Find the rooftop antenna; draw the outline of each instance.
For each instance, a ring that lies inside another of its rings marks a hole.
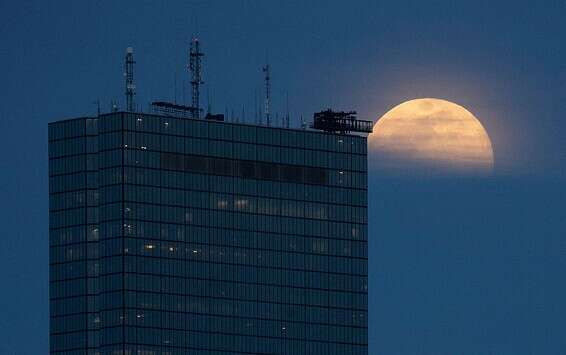
[[[125,93],[126,97],[126,108],[128,112],[133,112],[135,109],[134,99],[136,87],[134,83],[134,66],[135,62],[133,56],[133,47],[127,47],[126,52],[124,68],[125,84],[126,89]]]
[[[191,73],[192,99],[192,106],[194,109],[194,118],[200,118],[200,85],[204,83],[201,76],[201,71],[202,67],[201,64],[202,56],[204,56],[200,49],[200,43],[197,37],[193,37],[190,48],[189,57],[189,70]]]
[[[265,75],[264,77],[265,85],[265,112],[266,122],[267,126],[270,126],[270,78],[270,70],[268,62],[262,69]]]

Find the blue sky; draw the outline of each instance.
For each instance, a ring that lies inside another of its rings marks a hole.
[[[4,286],[0,299],[3,309],[0,321],[0,354],[38,354],[46,352],[48,331],[47,122],[96,112],[95,99],[99,98],[105,111],[113,98],[123,101],[122,60],[126,46],[134,46],[136,58],[137,102],[145,108],[151,99],[183,100],[183,84],[187,86],[186,59],[188,39],[197,32],[206,52],[204,78],[214,111],[253,112],[254,91],[262,88],[260,66],[268,59],[272,67],[273,111],[284,113],[287,92],[293,125],[324,107],[358,110],[361,118],[374,120],[400,102],[417,97],[440,97],[463,105],[478,117],[494,142],[496,165],[495,176],[486,179],[387,177],[380,171],[370,171],[370,354],[560,354],[566,346],[560,331],[566,327],[566,288],[562,285],[566,264],[564,191],[566,175],[564,134],[566,130],[565,5],[564,1],[350,1],[152,1],[0,1],[0,78],[2,83],[0,113],[0,201],[3,235],[0,241],[0,276]]]

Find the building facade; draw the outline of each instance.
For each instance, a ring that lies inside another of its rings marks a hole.
[[[328,355],[367,354],[367,155],[366,137],[201,120],[121,112],[56,122],[49,124],[50,229],[50,353],[60,355],[293,354]]]

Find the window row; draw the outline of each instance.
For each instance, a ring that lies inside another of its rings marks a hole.
[[[99,207],[88,207],[86,208],[79,208],[69,209],[57,211],[52,211],[49,213],[50,219],[50,228],[58,228],[78,225],[85,224],[97,224],[99,215]]]
[[[101,327],[115,326],[121,324],[180,329],[186,328],[183,321],[197,314],[203,314],[215,316],[257,319],[257,318],[281,321],[292,323],[298,326],[304,326],[304,323],[336,325],[347,327],[367,327],[367,311],[317,307],[302,305],[291,305],[263,302],[226,299],[211,299],[193,296],[183,296],[154,293],[135,292],[136,303],[129,303],[131,296],[126,297],[125,308],[136,308],[137,317],[121,319],[114,316],[123,309],[101,310]],[[110,317],[104,315],[110,314],[115,315]]]
[[[246,179],[264,180],[334,186],[357,188],[366,188],[367,173],[363,172],[357,172],[344,169],[330,169],[296,165],[278,164],[248,160],[227,159],[190,155],[185,155],[126,149],[124,153],[124,164],[129,166],[207,174],[240,177]]]
[[[49,176],[53,176],[57,175],[88,171],[98,171],[98,166],[99,158],[98,154],[79,154],[81,155],[76,155],[64,157],[49,159]]]
[[[99,194],[98,189],[94,189],[90,190],[77,190],[73,191],[54,194],[50,194],[49,199],[49,205],[50,211],[54,211],[58,210],[82,207],[88,206],[89,207],[94,207],[98,205],[99,199]]]
[[[230,236],[227,230],[231,232],[230,228],[213,227],[218,223],[207,223],[199,225],[196,223],[184,225],[182,224],[162,223],[143,221],[126,220],[123,224],[119,220],[100,223],[100,234],[105,238],[111,238],[123,236],[138,237],[175,241],[185,241],[189,242],[223,244],[211,241],[209,232],[202,232],[206,230],[219,230],[220,235]],[[248,220],[250,224],[243,224],[244,228],[240,228],[232,232],[261,232],[261,234],[271,233],[335,239],[367,241],[367,225],[311,220],[302,220],[279,217],[264,216],[262,220]],[[219,214],[213,214],[208,211],[207,215],[219,218],[226,218],[223,211]],[[264,223],[266,219],[271,220],[271,224]],[[265,228],[261,227],[266,224]]]
[[[187,262],[183,260],[126,256],[124,264],[125,272],[152,275],[161,275],[175,277],[210,279],[210,280],[255,283],[280,286],[335,290],[349,292],[367,292],[367,276],[344,274],[326,273],[313,271],[278,269],[243,265],[223,264],[207,262]],[[99,280],[102,289],[118,289],[122,287],[122,274],[105,275],[104,271],[107,266],[102,260]],[[117,282],[109,285],[108,282]]]
[[[53,307],[58,309],[71,308],[77,312],[68,312],[73,314],[62,316],[56,316],[51,318],[50,334],[56,333],[73,332],[89,329],[90,330],[97,330],[100,326],[100,317],[98,313],[86,313],[86,298],[82,297],[78,297],[67,300],[57,300],[51,302],[52,306]]]
[[[125,114],[124,119],[124,129],[132,131],[203,138],[209,139],[249,143],[279,145],[306,149],[325,150],[361,154],[366,154],[366,138],[361,136],[328,134],[319,132],[303,130],[287,130],[257,126],[189,119],[184,119],[135,114]],[[122,128],[119,119],[113,118],[113,122],[108,124],[104,123],[104,130],[118,130]],[[103,121],[107,120],[106,116]]]
[[[51,176],[49,179],[49,190],[50,194],[70,191],[82,189],[98,189],[98,174],[97,170],[92,172],[82,172],[65,175]]]
[[[80,261],[85,260],[96,260],[99,256],[99,247],[98,243],[81,243],[77,244],[73,244],[64,246],[50,247],[50,263],[64,263]]]
[[[253,143],[243,143],[194,138],[187,138],[155,134],[128,132],[124,132],[124,148],[146,151],[162,152],[208,156],[227,158],[231,159],[256,160],[281,164],[304,165],[325,168],[364,171],[366,170],[366,155],[323,151],[319,151],[269,145],[261,145]],[[113,140],[114,144],[100,145],[105,149],[115,148],[117,143],[121,140],[121,132],[111,133],[116,136]]]
[[[53,353],[57,351],[61,351],[69,349],[83,348],[83,349],[87,347],[87,331],[77,332],[66,334],[54,335],[50,335],[50,353]],[[84,350],[82,350],[81,354],[84,354]]]
[[[96,294],[99,290],[95,287],[94,283],[98,282],[98,278],[80,278],[70,280],[56,281],[50,282],[50,299],[66,297],[85,296],[89,294],[88,290],[92,291],[89,293]],[[92,282],[91,287],[88,287],[88,282]]]
[[[134,239],[126,238],[125,240],[115,239],[101,242],[101,257],[113,256],[125,254],[156,258],[168,258],[193,262],[209,262],[229,264],[247,265],[261,267],[282,268],[337,273],[344,273],[362,275],[367,275],[367,259],[337,257],[325,255],[283,252],[255,249],[250,249],[186,243],[176,243],[168,242],[161,246],[158,241],[145,239]],[[74,246],[56,247],[58,249],[70,250]],[[313,245],[313,249],[319,246]],[[313,241],[314,244],[320,241]]]
[[[209,314],[197,312],[191,313],[171,312],[171,313],[138,309],[114,310],[101,312],[101,323],[103,328],[120,326],[125,323],[126,331],[133,328],[158,329],[164,329],[170,332],[170,345],[185,346],[184,341],[171,336],[178,331],[191,330],[201,332],[211,332],[232,334],[237,337],[242,335],[268,337],[281,337],[295,339],[307,339],[313,341],[349,343],[366,343],[367,329],[362,326],[355,327],[342,323],[319,324],[313,321],[299,323],[290,320],[278,319],[276,314],[270,314],[266,317],[261,310],[252,316],[242,315],[244,309],[233,308],[241,312],[237,314]],[[147,339],[137,339],[127,342],[152,344],[151,337]],[[219,305],[220,309],[227,310],[231,308],[228,304]],[[353,315],[349,314],[343,316],[344,320]],[[285,310],[274,310],[284,314]],[[261,308],[261,304],[256,304],[255,307]],[[300,312],[299,308],[292,312]]]
[[[215,194],[199,192],[186,192],[184,204],[177,205],[164,205],[152,203],[148,200],[160,199],[159,189],[126,185],[125,190],[125,202],[108,204],[99,207],[101,220],[110,220],[119,216],[120,210],[116,211],[112,206],[123,204],[124,218],[173,223],[192,223],[191,214],[193,209],[209,210],[211,213],[228,212],[225,216],[234,215],[235,220],[239,219],[244,214],[255,216],[258,220],[266,216],[277,216],[301,219],[330,220],[336,222],[345,222],[363,224],[367,223],[367,209],[363,207],[337,205],[298,201]],[[240,225],[237,221],[233,221],[235,226]],[[146,203],[136,203],[130,201],[137,201]]]
[[[363,206],[367,204],[367,190],[317,185],[309,185],[277,181],[246,179],[237,177],[219,176],[131,167],[125,167],[123,181],[128,184],[143,185],[147,186],[169,188],[169,191],[159,190],[168,193],[173,198],[180,199],[184,196],[172,196],[180,193],[177,189],[197,190],[211,192],[221,192],[233,194],[240,194],[307,201]],[[122,168],[111,168],[100,171],[100,185],[107,185],[122,183]],[[153,202],[158,201],[155,193],[151,197]],[[165,204],[177,204],[175,203],[161,202]]]
[[[98,136],[82,136],[73,138],[65,139],[49,142],[49,155],[48,153],[50,159],[59,157],[89,153],[98,153]]]
[[[367,336],[358,336],[363,341],[358,344],[344,344],[332,342],[322,342],[309,339],[307,335],[301,338],[294,338],[280,333],[278,337],[263,337],[214,332],[186,331],[174,331],[146,328],[126,327],[126,354],[153,355],[216,355],[253,354],[264,355],[273,354],[274,348],[280,354],[343,355],[367,355]],[[101,329],[101,342],[108,342],[109,346],[101,346],[99,355],[111,355],[122,354],[123,344],[123,339],[122,327]]]
[[[203,279],[189,279],[158,275],[128,274],[124,280],[127,289],[152,293],[156,293],[198,296],[209,298],[222,298],[246,300],[251,301],[306,305],[330,308],[344,308],[362,310],[367,310],[367,293],[359,293],[314,289],[286,287],[273,285],[229,282]]]
[[[352,238],[349,234],[341,235],[344,239],[331,239],[326,236],[319,237],[291,234],[282,234],[267,232],[260,232],[220,229],[192,226],[135,221],[136,227],[132,224],[126,224],[127,228],[136,229],[133,237],[138,238],[152,239],[164,247],[169,243],[184,242],[205,245],[229,246],[256,249],[274,250],[342,256],[350,256],[367,258],[367,241],[347,239]],[[104,223],[102,228],[107,236],[113,239],[121,239],[119,231],[111,234],[110,229],[114,230],[116,225],[120,230],[120,222]],[[358,231],[357,227],[351,226],[351,232]],[[101,248],[104,248],[105,242],[101,242]]]
[[[66,227],[55,229],[51,229],[49,233],[50,242],[50,246],[66,245],[68,244],[83,243],[86,241],[92,242],[94,241],[98,241],[100,236],[100,229],[98,225],[94,224],[92,225],[79,225],[71,227]]]
[[[72,138],[87,135],[94,135],[98,134],[98,119],[94,118],[88,119],[81,118],[81,119],[68,120],[56,122],[49,123],[48,128],[48,133],[49,141]]]
[[[49,272],[50,277],[49,278],[50,282],[83,277],[97,277],[99,274],[99,264],[97,259],[91,259],[87,261],[84,258],[77,261],[73,261],[67,262],[63,264],[56,264],[50,265]],[[95,245],[94,248],[98,248]]]
[[[110,244],[120,245],[124,243],[125,253],[147,256],[208,261],[216,261],[235,262],[239,260],[257,260],[258,264],[271,262],[274,266],[278,263],[282,263],[289,258],[294,258],[298,261],[304,261],[303,257],[310,255],[328,257],[327,261],[330,265],[342,261],[347,263],[349,259],[367,260],[367,243],[363,242],[320,238],[302,238],[304,237],[272,234],[262,235],[255,233],[236,233],[231,236],[227,235],[223,237],[214,233],[208,233],[212,237],[204,243],[198,242],[167,241],[143,238],[115,238],[101,241],[98,245],[102,249],[101,256],[112,255]],[[210,240],[219,236],[221,240]],[[324,260],[315,264],[325,264]]]

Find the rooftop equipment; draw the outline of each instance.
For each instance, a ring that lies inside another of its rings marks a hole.
[[[356,111],[350,111],[346,112],[342,111],[333,111],[330,109],[315,113],[314,116],[314,120],[310,127],[316,129],[332,133],[337,133],[346,134],[351,132],[372,133],[373,121],[360,120],[356,119]]]
[[[224,121],[224,114],[215,114],[207,113],[205,117],[206,120],[220,121]]]
[[[125,87],[126,89],[125,93],[126,97],[126,107],[127,111],[132,112],[134,111],[134,101],[135,91],[136,87],[134,81],[134,66],[135,62],[133,56],[133,47],[127,47],[124,66]]]
[[[151,103],[151,109],[152,113],[181,118],[191,118],[195,117],[195,111],[198,110],[194,107],[181,105],[160,101],[156,101]]]

